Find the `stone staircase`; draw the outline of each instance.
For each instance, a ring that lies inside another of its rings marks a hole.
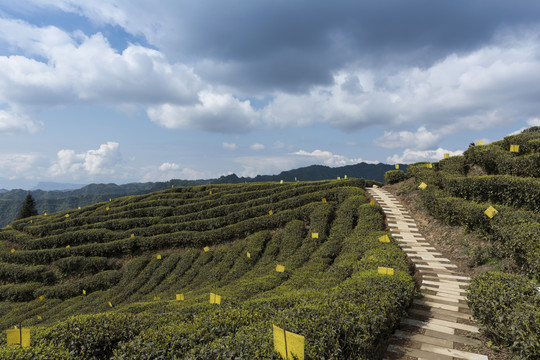
[[[396,359],[411,360],[419,359],[430,360],[451,360],[455,359],[486,360],[489,357],[474,352],[474,348],[480,346],[481,342],[474,337],[478,330],[471,318],[471,314],[465,299],[465,293],[470,279],[456,271],[456,265],[453,264],[427,242],[417,228],[415,222],[398,200],[386,190],[374,187],[366,190],[384,210],[390,232],[415,265],[421,277],[421,299],[415,299],[406,318],[402,319],[400,329],[395,331],[383,359],[392,360]]]

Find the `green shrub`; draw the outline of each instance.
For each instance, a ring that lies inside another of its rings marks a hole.
[[[484,330],[500,344],[509,347],[523,359],[537,359],[540,355],[540,297],[534,284],[524,276],[519,275],[487,272],[473,278],[469,287],[467,295],[467,300],[475,318],[481,323]]]
[[[12,346],[2,345],[0,348],[0,359],[3,360],[68,360],[73,359],[69,356],[68,352],[60,347],[45,345],[41,345],[22,348],[18,346]]]
[[[403,171],[401,170],[391,170],[386,172],[384,176],[385,182],[388,185],[397,183],[403,181],[407,179],[407,177]]]

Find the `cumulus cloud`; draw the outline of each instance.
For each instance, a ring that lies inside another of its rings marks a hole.
[[[256,143],[249,146],[249,148],[253,150],[262,150],[266,147],[264,145],[259,143]]]
[[[41,122],[31,120],[28,116],[15,113],[11,111],[0,110],[0,133],[4,132],[23,131],[31,132],[35,132],[43,128],[43,123]]]
[[[237,147],[238,146],[234,143],[230,143],[224,142],[223,143],[222,145],[224,149],[231,150],[235,150]]]
[[[387,158],[387,163],[412,163],[426,161],[435,162],[433,161],[438,161],[444,158],[444,154],[447,153],[451,156],[461,155],[463,154],[463,150],[452,151],[441,148],[437,148],[436,150],[419,150],[405,149],[401,155],[395,154]]]
[[[381,147],[391,149],[400,148],[429,149],[441,139],[441,135],[432,133],[422,126],[416,132],[402,131],[397,132],[395,131],[385,131],[382,137],[375,139],[375,144]]]
[[[19,177],[31,178],[34,176],[32,172],[38,164],[39,157],[35,154],[15,153],[2,153],[0,156],[0,176],[11,180],[16,179]]]
[[[177,170],[181,167],[178,164],[166,162],[159,166],[159,170],[162,171],[166,171]]]
[[[540,118],[536,117],[535,118],[531,118],[527,120],[527,124],[530,126],[540,126]]]
[[[75,178],[85,176],[93,176],[105,174],[113,174],[117,171],[116,166],[121,161],[121,156],[119,150],[119,143],[115,142],[108,142],[105,144],[101,144],[99,148],[94,150],[89,150],[85,153],[77,153],[73,150],[67,149],[58,150],[57,159],[49,169],[50,176],[57,176],[69,174],[74,176]]]
[[[311,158],[314,162],[320,164],[324,164],[328,166],[336,167],[355,164],[362,162],[362,158],[349,158],[342,155],[334,154],[329,151],[316,150],[309,152],[302,150],[300,150],[296,152],[295,151],[294,155]]]

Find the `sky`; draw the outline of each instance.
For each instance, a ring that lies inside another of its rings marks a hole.
[[[0,0],[0,188],[31,188],[39,182],[88,183],[118,183],[210,178],[235,173],[240,176],[271,174],[315,163],[335,167],[365,162],[404,163],[441,160],[444,153],[459,155],[472,142],[497,140],[528,127],[540,125],[540,1],[463,0],[449,1],[417,0],[293,0],[22,0]]]

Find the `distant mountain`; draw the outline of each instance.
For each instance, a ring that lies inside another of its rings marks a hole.
[[[258,175],[252,178],[248,177],[239,177],[235,174],[220,177],[216,179],[184,180],[175,179],[165,182],[132,183],[119,185],[113,183],[107,184],[90,184],[74,190],[54,190],[46,191],[42,189],[30,191],[36,202],[36,208],[40,214],[46,211],[50,213],[85,206],[123,196],[144,194],[171,188],[171,186],[192,186],[206,184],[216,184],[254,182],[267,182],[283,180],[287,182],[297,181],[309,181],[333,179],[346,176],[384,182],[384,173],[389,170],[395,169],[394,165],[361,163],[353,165],[332,168],[327,166],[316,165],[285,171],[275,175]],[[0,192],[0,227],[10,224],[15,218],[24,199],[29,191],[18,189]],[[41,183],[42,184],[51,184],[51,187],[61,187],[74,184]],[[406,171],[407,165],[400,165],[400,169]]]
[[[74,190],[79,189],[85,186],[85,184],[75,184],[67,183],[45,182],[39,182],[35,187],[31,189],[32,191],[36,190],[51,191],[63,191]]]

